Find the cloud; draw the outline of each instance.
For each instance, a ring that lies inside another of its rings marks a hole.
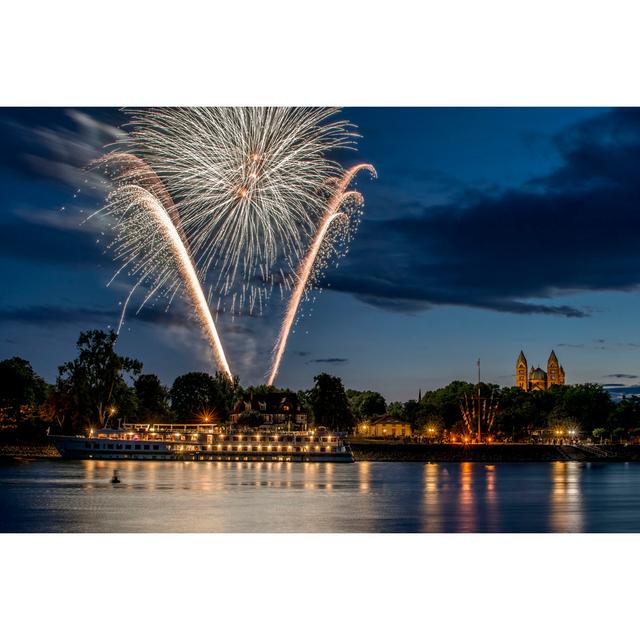
[[[119,319],[120,313],[120,308],[80,307],[49,305],[33,305],[22,307],[12,307],[0,309],[0,323],[16,323],[34,325],[42,327],[49,327],[61,325],[77,325],[81,326],[102,325],[115,327]],[[125,325],[135,320],[163,327],[192,325],[194,321],[182,310],[173,305],[166,311],[150,306],[142,309],[138,314],[132,313],[128,314]]]
[[[86,208],[76,205],[62,207],[58,210],[42,208],[29,208],[19,207],[12,211],[19,224],[24,223],[40,227],[49,227],[63,231],[69,231],[88,234],[96,238],[108,231],[109,227],[109,222],[105,216],[101,215],[89,216],[97,209]]]
[[[615,397],[619,398],[624,395],[627,396],[640,395],[640,385],[619,385],[605,384],[603,386],[609,394]]]
[[[36,233],[33,225],[23,220],[0,224],[0,254],[4,257],[10,257],[24,261],[40,264],[54,264],[80,266],[87,265],[95,266],[99,264],[103,245],[99,238],[94,237],[78,229],[66,229],[50,225],[39,226]],[[107,256],[107,260],[112,261],[111,256]]]
[[[87,109],[5,109],[0,112],[0,163],[10,170],[26,176],[30,179],[36,174],[45,179],[51,179],[72,187],[101,188],[102,178],[97,172],[86,172],[87,165],[103,153],[106,145],[125,140],[127,136],[119,126],[124,118],[120,118],[117,110]]]
[[[563,348],[585,349],[617,351],[627,349],[634,349],[640,347],[640,344],[631,342],[626,342],[610,343],[604,339],[594,339],[590,344],[582,343],[559,343],[555,346]]]
[[[309,360],[306,364],[314,363],[337,364],[342,364],[348,362],[348,358],[321,358],[317,359]]]
[[[0,251],[2,255],[38,263],[69,265],[97,264],[107,228],[106,220],[98,216],[85,224],[87,217],[101,207],[108,182],[97,171],[87,171],[87,165],[101,155],[108,144],[124,140],[124,132],[108,120],[118,121],[120,114],[114,110],[93,109],[88,112],[71,109],[25,109],[0,109],[0,168],[2,180],[8,183],[17,180],[17,195],[28,186],[28,197],[18,195],[12,204],[5,202],[6,209],[0,228]]]
[[[15,323],[35,325],[43,327],[49,327],[67,324],[90,324],[114,322],[118,314],[113,310],[107,310],[98,308],[80,307],[61,307],[53,305],[34,305],[20,308],[6,308],[0,309],[0,323]]]
[[[609,374],[604,376],[604,378],[626,379],[636,379],[640,376],[631,374],[615,373],[617,374]],[[604,386],[608,386],[610,385],[606,385]]]
[[[563,161],[557,169],[516,189],[459,199],[456,203],[424,208],[420,214],[363,220],[359,233],[341,270],[331,276],[332,289],[350,293],[369,304],[402,313],[410,313],[438,305],[458,305],[518,314],[541,314],[578,318],[590,315],[594,310],[552,302],[557,297],[588,291],[636,291],[640,285],[640,253],[637,248],[640,225],[640,110],[622,109],[608,112],[570,127],[553,141]]]

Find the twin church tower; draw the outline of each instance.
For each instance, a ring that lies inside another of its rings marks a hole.
[[[527,361],[522,350],[519,355],[516,364],[516,386],[526,391],[550,389],[553,385],[565,385],[565,373],[564,368],[560,366],[555,352],[552,350],[547,363],[547,372],[538,367],[528,370]]]

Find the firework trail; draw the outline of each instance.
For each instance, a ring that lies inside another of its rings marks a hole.
[[[174,271],[178,272],[192,302],[197,315],[213,350],[219,368],[232,380],[232,375],[206,299],[203,293],[198,275],[188,251],[169,213],[159,198],[146,188],[132,183],[118,187],[109,194],[109,202],[106,212],[118,217],[118,226],[125,231],[119,238],[119,255],[127,263],[135,260],[143,271],[143,280],[145,274],[154,274],[158,281],[155,288],[147,296],[147,300],[168,275],[173,277]],[[160,255],[161,272],[159,278],[155,257]]]
[[[358,164],[346,172],[339,181],[326,209],[313,241],[296,275],[296,284],[287,307],[275,348],[267,384],[272,385],[276,378],[292,326],[296,316],[298,308],[307,288],[318,255],[328,232],[333,222],[338,218],[347,214],[339,212],[339,208],[349,199],[354,199],[360,205],[363,200],[361,194],[356,191],[344,191],[359,171],[366,170],[375,178],[376,174],[375,168],[369,164]]]
[[[189,246],[180,221],[179,213],[172,198],[159,178],[146,162],[131,154],[122,152],[111,152],[91,163],[88,168],[103,168],[117,186],[134,185],[142,187],[154,195],[160,202],[170,217],[187,251]],[[145,262],[146,268],[140,268],[140,255],[144,255],[144,244],[147,239],[146,230],[141,234],[138,223],[127,227],[120,225],[119,250],[116,255],[122,259],[123,247],[128,246],[129,259],[125,260],[123,266],[118,269],[110,281],[109,286],[124,268],[133,265],[132,269],[139,277],[127,296],[122,309],[116,333],[120,333],[129,303],[137,288],[146,281],[150,284],[152,291],[156,291],[161,286],[172,280],[176,273],[172,259],[161,251],[157,252]],[[176,293],[178,287],[174,285],[172,296]],[[138,310],[139,312],[148,298],[146,298]],[[112,207],[106,210],[113,214]]]
[[[341,165],[327,157],[328,151],[354,147],[356,135],[350,122],[332,119],[339,109],[326,108],[160,108],[128,111],[132,153],[145,161],[172,195],[180,210],[180,225],[189,241],[190,251],[203,278],[210,277],[219,303],[229,304],[231,313],[261,309],[276,281],[286,290],[292,286],[295,270],[317,226],[329,196],[328,185],[342,174]]]
[[[122,152],[110,152],[90,164],[90,168],[104,166],[110,171],[111,178],[121,184],[135,184],[148,190],[159,200],[169,215],[182,240],[186,246],[187,242],[182,226],[179,213],[171,196],[158,176],[147,163],[133,154]]]

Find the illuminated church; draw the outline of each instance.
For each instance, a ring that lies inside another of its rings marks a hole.
[[[555,385],[565,385],[565,372],[563,367],[559,363],[555,352],[552,350],[547,363],[547,372],[540,368],[531,367],[528,371],[527,361],[522,350],[519,355],[516,364],[516,386],[526,391],[548,389]]]

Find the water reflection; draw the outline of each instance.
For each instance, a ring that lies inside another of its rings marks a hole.
[[[273,462],[233,462],[47,461],[0,465],[0,531],[197,531],[262,532],[278,531],[357,532],[576,531],[640,531],[640,464],[583,465],[574,462],[501,464],[358,463],[353,465]],[[110,484],[114,468],[118,468],[121,485]]]
[[[440,465],[433,463],[427,463],[424,467],[424,526],[423,530],[426,532],[438,532],[442,531],[441,523],[440,504],[440,490],[438,480],[440,469]]]
[[[474,504],[475,496],[472,488],[473,480],[473,463],[469,462],[464,462],[460,464],[460,489],[458,493],[459,526],[461,531],[468,532],[473,532],[475,529],[475,515]]]
[[[500,530],[499,523],[498,497],[496,487],[496,465],[484,465],[485,475],[485,499],[487,522],[487,530],[497,532]]]
[[[552,462],[551,467],[551,477],[552,481],[550,507],[550,520],[551,530],[557,532],[583,532],[583,509],[581,491],[581,468],[579,463],[573,462]]]
[[[370,489],[371,469],[371,463],[367,461],[364,461],[358,464],[359,492],[362,493],[368,493]]]

